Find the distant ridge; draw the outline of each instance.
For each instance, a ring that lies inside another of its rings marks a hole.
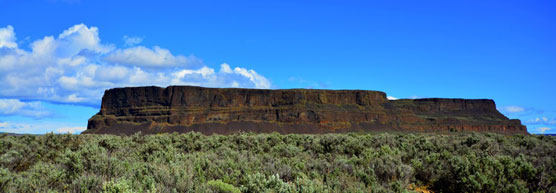
[[[26,135],[30,135],[28,134],[22,134],[14,133],[4,132],[0,132],[0,135],[6,135],[13,136]]]
[[[189,86],[171,86],[166,88],[152,87],[137,87],[117,88],[106,90],[102,100],[100,112],[89,119],[88,127],[84,134],[91,133],[131,134],[136,132],[149,133],[180,132],[196,131],[207,134],[217,133],[226,134],[243,131],[248,132],[313,133],[325,133],[363,131],[407,131],[430,132],[445,131],[452,132],[465,131],[492,132],[510,134],[527,134],[526,127],[517,119],[510,120],[498,111],[493,100],[487,99],[447,99],[439,98],[387,100],[385,92],[360,90],[330,90],[296,89],[278,90],[227,88],[209,88]]]

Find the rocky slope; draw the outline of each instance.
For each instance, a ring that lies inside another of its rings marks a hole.
[[[207,134],[217,133],[226,134],[240,131],[251,132],[308,133],[319,133],[361,131],[417,131],[421,132],[442,131],[452,132],[459,131],[478,131],[517,134],[527,134],[526,127],[521,124],[520,120],[511,120],[497,111],[493,100],[485,99],[442,99],[438,98],[387,100],[385,92],[357,90],[323,90],[301,89],[275,90],[224,88],[209,88],[186,86],[171,86],[166,88],[148,87],[115,88],[106,91],[103,97],[100,112],[89,119],[88,128],[84,133],[97,133],[130,134],[140,131],[144,133],[179,132],[197,131]]]

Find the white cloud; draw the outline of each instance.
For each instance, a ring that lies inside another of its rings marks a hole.
[[[101,42],[99,35],[99,29],[95,27],[89,27],[84,24],[77,24],[65,30],[56,36],[47,36],[30,43],[30,50],[21,49],[17,44],[14,29],[11,25],[0,29],[0,83],[0,97],[11,98],[92,105],[98,105],[105,89],[116,87],[153,85],[164,86],[179,84],[216,87],[271,88],[270,81],[253,70],[240,67],[233,68],[226,64],[222,64],[219,71],[205,65],[197,58],[173,54],[167,49],[156,46],[149,48],[138,45],[126,48],[118,48],[113,45]],[[130,43],[141,43],[137,40],[130,40]]]
[[[82,97],[78,97],[77,94],[72,94],[68,96],[67,97],[65,100],[66,102],[70,102],[75,103],[81,102],[85,100],[86,99]]]
[[[253,70],[248,70],[244,68],[237,67],[232,70],[230,66],[224,63],[218,72],[211,68],[206,67],[196,70],[182,70],[171,74],[171,84],[178,84],[197,85],[213,87],[240,87],[263,88],[270,88],[270,81],[264,77],[260,75]]]
[[[224,64],[221,64],[220,72],[225,73],[233,73],[232,69],[231,68],[227,63],[222,63]]]
[[[70,133],[77,134],[87,129],[84,126],[66,125],[68,123],[58,122],[48,122],[39,121],[35,122],[0,122],[0,132],[14,133],[27,134],[43,134],[48,132],[61,133]]]
[[[264,77],[260,75],[253,70],[248,70],[244,68],[236,67],[232,73],[227,73],[230,74],[237,74],[249,79],[249,80],[255,84],[255,87],[260,88],[270,88],[270,81],[269,81]]]
[[[525,111],[526,110],[522,107],[516,106],[507,106],[503,107],[500,107],[499,110],[503,112],[510,113],[517,113]]]
[[[48,116],[52,114],[44,108],[40,102],[23,102],[19,100],[15,99],[0,99],[0,115],[20,115],[22,116],[38,118]]]
[[[143,40],[143,38],[137,37],[131,37],[126,35],[123,37],[124,43],[125,41],[125,46],[133,46],[138,44],[142,42]]]
[[[170,67],[185,66],[189,60],[184,56],[179,55],[175,57],[169,50],[156,46],[152,49],[147,48],[142,46],[130,47],[132,48],[120,49],[116,50],[105,57],[104,60],[109,62],[118,64],[135,66],[144,67]]]
[[[57,57],[70,57],[74,56],[83,51],[98,53],[106,53],[114,49],[112,45],[105,45],[100,43],[100,39],[98,35],[98,28],[94,27],[88,27],[83,24],[79,24],[71,27],[60,34],[59,35],[55,42],[56,44],[56,52]]]
[[[545,132],[551,130],[551,128],[545,127],[540,127],[542,128],[538,128],[537,131],[542,134],[543,133],[547,133]]]
[[[69,58],[62,58],[58,59],[58,64],[63,65],[72,66],[70,67],[75,67],[85,63],[86,62],[86,58],[82,56],[75,56],[77,57]]]
[[[397,100],[400,99],[392,96],[391,96],[387,96],[387,99],[390,100]]]
[[[198,75],[202,77],[202,78],[206,78],[210,76],[214,75],[214,69],[206,67],[203,67],[203,68],[196,70],[183,70],[173,73],[173,76],[179,80],[184,78],[187,76],[194,76]]]
[[[553,119],[550,119],[546,117],[539,117],[535,118],[525,121],[526,124],[534,124],[532,125],[539,124],[552,125],[556,125],[556,119],[552,118]]]
[[[239,87],[239,83],[235,81],[233,81],[231,85],[231,87],[235,88]]]
[[[5,122],[0,125],[0,132],[13,133],[32,133],[33,130],[35,130],[30,124],[26,124],[12,123]]]
[[[73,134],[82,132],[82,131],[86,130],[86,127],[62,127],[64,128],[60,128],[56,130],[59,133],[71,133]]]
[[[9,25],[8,26],[4,28],[0,28],[0,48],[4,47],[11,48],[15,48],[17,47],[16,38],[13,27]]]

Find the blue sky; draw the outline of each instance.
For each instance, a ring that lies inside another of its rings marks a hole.
[[[556,75],[556,3],[549,1],[305,1],[206,1],[201,2],[52,0],[28,1],[0,0],[0,119],[0,132],[30,133],[61,132],[79,132],[86,127],[87,119],[98,111],[102,92],[107,88],[124,86],[188,84],[215,87],[351,89],[380,90],[395,98],[447,97],[452,98],[489,98],[495,100],[500,111],[509,117],[521,119],[531,133],[556,133]]]

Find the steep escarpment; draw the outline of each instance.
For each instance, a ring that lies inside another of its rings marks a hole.
[[[197,131],[207,134],[215,133],[226,134],[240,131],[294,133],[319,133],[361,131],[481,131],[504,133],[528,133],[519,120],[510,120],[496,110],[494,101],[486,99],[415,99],[387,100],[385,92],[358,90],[323,90],[301,89],[274,90],[225,88],[208,88],[188,86],[171,86],[166,88],[152,87],[115,88],[106,91],[102,101],[101,110],[89,120],[88,129],[83,133],[99,133],[130,134],[140,131],[144,133],[179,132]]]

